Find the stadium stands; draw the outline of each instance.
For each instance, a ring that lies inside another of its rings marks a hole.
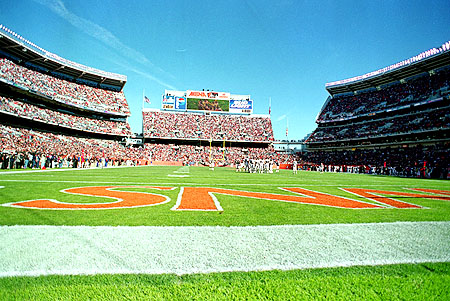
[[[20,168],[41,168],[45,166],[46,168],[65,167],[90,167],[92,162],[96,165],[100,162],[102,158],[111,165],[123,164],[125,158],[132,159],[129,149],[125,148],[116,141],[106,140],[81,138],[50,133],[41,132],[28,129],[0,125],[2,135],[0,139],[0,153],[3,169]],[[86,165],[85,162],[89,162],[89,166]]]
[[[124,150],[112,151],[119,148],[117,143],[132,134],[127,120],[130,111],[122,89],[126,81],[126,76],[103,71],[67,60],[45,50],[14,33],[4,26],[0,26],[0,112],[2,128],[2,141],[0,151],[3,155],[38,154],[69,157],[74,156],[82,157],[134,158]],[[100,138],[108,140],[89,140],[94,138]]]
[[[44,108],[39,107],[35,105],[22,102],[9,98],[1,97],[0,95],[0,112],[7,113],[37,121],[45,123],[78,130],[95,133],[102,133],[114,135],[127,136],[131,136],[131,131],[128,123],[94,119],[78,116],[63,113]]]
[[[270,117],[259,117],[240,115],[226,115],[179,112],[147,111],[143,113],[144,131],[144,137],[153,138],[174,138],[178,139],[215,140],[258,142],[273,142],[273,132]]]
[[[406,147],[371,149],[336,150],[318,151],[308,152],[300,155],[303,169],[333,172],[347,172],[408,177],[431,178],[439,178],[444,179],[448,178],[450,162],[450,150],[448,142],[429,145],[421,145]]]
[[[343,124],[319,127],[309,138],[308,141],[313,142],[338,141],[345,140],[352,140],[364,138],[373,138],[383,136],[394,136],[426,132],[448,130],[450,129],[450,105],[447,101],[446,105],[435,108],[429,108],[414,112],[400,113],[392,116],[356,122],[349,124]]]
[[[449,151],[450,147],[450,64],[449,47],[426,52],[418,56],[404,61],[400,64],[346,80],[325,84],[330,94],[316,120],[318,126],[306,140],[307,152],[301,155],[304,167],[325,171],[345,171],[417,177],[447,178],[450,173]]]
[[[196,165],[208,165],[211,158],[220,161],[220,165],[230,165],[245,158],[273,160],[282,163],[288,163],[291,159],[290,155],[277,154],[272,147],[266,148],[253,148],[231,147],[224,148],[218,147],[165,144],[147,144],[143,147],[135,148],[127,147],[115,141],[100,139],[92,139],[69,136],[26,129],[0,125],[1,134],[0,141],[0,155],[4,160],[8,159],[14,161],[3,162],[2,169],[8,168],[41,167],[37,162],[39,160],[43,161],[42,157],[46,158],[47,162],[45,166],[49,168],[62,167],[88,167],[97,166],[102,159],[105,163],[109,162],[110,166],[115,166],[127,164],[135,165],[140,164],[139,160],[154,161],[181,161],[185,164]]]
[[[379,113],[384,111],[391,110],[408,105],[436,99],[447,96],[450,92],[450,68],[446,67],[431,74],[421,74],[411,79],[393,83],[379,90],[362,91],[355,94],[353,93],[334,96],[322,111],[317,121],[320,123],[351,118],[371,113]]]
[[[129,115],[130,111],[123,92],[118,92],[97,88],[91,87],[87,85],[79,84],[38,72],[17,64],[5,58],[0,58],[0,78],[12,85],[17,85],[35,91],[52,98],[56,101],[85,109],[101,112],[115,113],[125,115]]]

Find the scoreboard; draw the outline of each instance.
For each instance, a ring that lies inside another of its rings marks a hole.
[[[186,91],[179,91],[165,90],[162,102],[162,110],[197,111],[203,111],[226,112],[244,114],[253,114],[253,101],[249,95],[234,95],[227,92],[203,91],[188,90]]]

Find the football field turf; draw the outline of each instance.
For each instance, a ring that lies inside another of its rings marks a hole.
[[[326,297],[332,298],[407,299],[448,299],[450,274],[450,181],[414,179],[366,175],[329,173],[281,171],[273,174],[254,174],[238,173],[228,168],[217,168],[213,171],[203,167],[151,167],[25,172],[0,172],[0,292],[0,299],[32,298],[45,299],[61,298],[98,299],[144,298],[175,299],[209,298],[222,299],[280,299]]]

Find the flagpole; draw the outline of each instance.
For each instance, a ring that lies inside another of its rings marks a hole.
[[[271,97],[269,97],[269,117],[271,114]]]
[[[142,102],[142,137],[144,137],[144,102],[145,92],[145,88],[143,89]]]
[[[288,130],[288,117],[286,117],[287,122],[286,127],[286,131],[287,145],[287,149],[288,153],[290,153],[289,146]]]

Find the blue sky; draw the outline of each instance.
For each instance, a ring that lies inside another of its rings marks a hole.
[[[289,139],[301,139],[316,128],[315,118],[328,96],[324,83],[360,75],[384,67],[415,55],[430,48],[439,46],[450,39],[450,1],[406,1],[402,0],[380,1],[293,1],[289,0],[267,1],[248,0],[208,1],[139,1],[129,0],[125,1],[3,0],[0,12],[0,23],[45,49],[70,60],[103,70],[127,75],[128,79],[124,89],[132,114],[129,120],[133,132],[141,132],[142,90],[152,100],[146,107],[161,108],[161,96],[165,89],[186,90],[209,89],[237,94],[251,94],[254,101],[254,113],[268,114],[269,96],[272,100],[272,122],[276,139],[285,139],[286,124],[289,120]]]

